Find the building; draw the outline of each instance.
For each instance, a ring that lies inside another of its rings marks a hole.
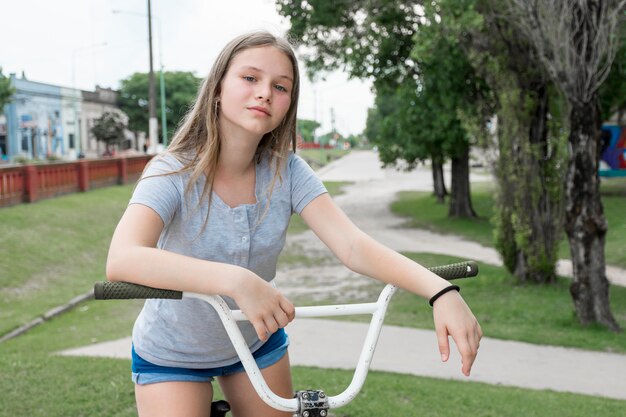
[[[91,129],[94,125],[96,120],[101,117],[104,112],[118,112],[126,123],[128,118],[119,108],[117,104],[117,91],[110,89],[97,86],[95,91],[82,91],[82,103],[80,117],[80,141],[83,154],[87,157],[96,157],[103,154],[104,149],[104,145],[96,140],[95,136],[91,133]],[[139,150],[138,142],[130,131],[126,131],[125,140],[118,146],[123,150],[133,149]],[[138,140],[143,141],[143,135]]]
[[[102,154],[101,149],[102,145],[98,143],[90,132],[95,120],[105,112],[119,112],[126,117],[117,106],[117,91],[97,87],[95,91],[85,91],[32,81],[23,76],[19,78],[14,74],[10,74],[10,81],[15,90],[12,101],[4,107],[4,116],[0,121],[0,159],[13,162],[17,159],[55,159],[72,160],[82,157],[96,157]],[[137,143],[131,132],[127,132],[125,140],[119,145],[123,149],[138,149]]]

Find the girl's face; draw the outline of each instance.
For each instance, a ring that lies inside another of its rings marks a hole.
[[[290,59],[280,49],[270,46],[245,49],[239,53],[232,60],[228,69],[221,82],[220,107],[219,121],[221,132],[226,138],[232,135],[254,135],[260,140],[263,135],[275,129],[284,118],[291,105],[291,93],[293,86],[293,71]]]

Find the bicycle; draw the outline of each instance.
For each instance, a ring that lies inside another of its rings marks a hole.
[[[390,284],[386,285],[375,303],[367,303],[296,307],[296,318],[370,314],[372,318],[351,383],[343,392],[335,396],[327,396],[323,390],[301,390],[296,392],[294,398],[283,398],[276,395],[267,385],[235,321],[247,321],[245,315],[239,310],[231,310],[221,296],[159,289],[123,282],[97,282],[94,286],[94,296],[96,300],[117,299],[170,299],[195,298],[203,300],[211,305],[217,312],[252,384],[260,398],[271,407],[281,411],[293,412],[296,417],[326,417],[329,409],[345,406],[357,396],[365,381],[382,326],[388,305],[398,287]],[[478,274],[478,265],[471,260],[427,269],[448,280],[473,277]],[[224,417],[231,407],[224,400],[213,403],[211,417]]]

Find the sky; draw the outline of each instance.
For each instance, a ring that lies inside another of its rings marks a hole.
[[[20,78],[23,72],[28,80],[92,91],[96,85],[117,89],[121,80],[136,72],[149,72],[147,9],[147,0],[0,0],[0,64],[6,77],[13,72]],[[288,23],[278,15],[273,0],[152,0],[153,30],[153,64],[155,72],[163,65],[164,71],[190,71],[202,79],[207,75],[215,58],[224,45],[235,36],[252,30],[265,29],[280,35],[285,33]],[[334,109],[336,130],[344,135],[361,133],[365,127],[368,108],[374,106],[370,81],[349,80],[344,71],[324,74],[325,80],[313,83],[303,76],[298,118],[318,120],[323,126],[317,133],[329,132],[331,128],[331,113]],[[301,74],[306,72],[301,64]]]

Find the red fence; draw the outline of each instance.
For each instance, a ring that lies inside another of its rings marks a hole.
[[[300,142],[297,146],[298,149],[334,149],[334,147],[330,145],[322,145],[318,143],[304,142]]]
[[[68,193],[87,191],[92,188],[96,188],[136,181],[140,176],[151,156],[144,155],[140,156],[116,158],[44,164],[16,166],[5,168],[0,168],[0,207],[4,207],[19,204],[23,202],[31,202]]]

